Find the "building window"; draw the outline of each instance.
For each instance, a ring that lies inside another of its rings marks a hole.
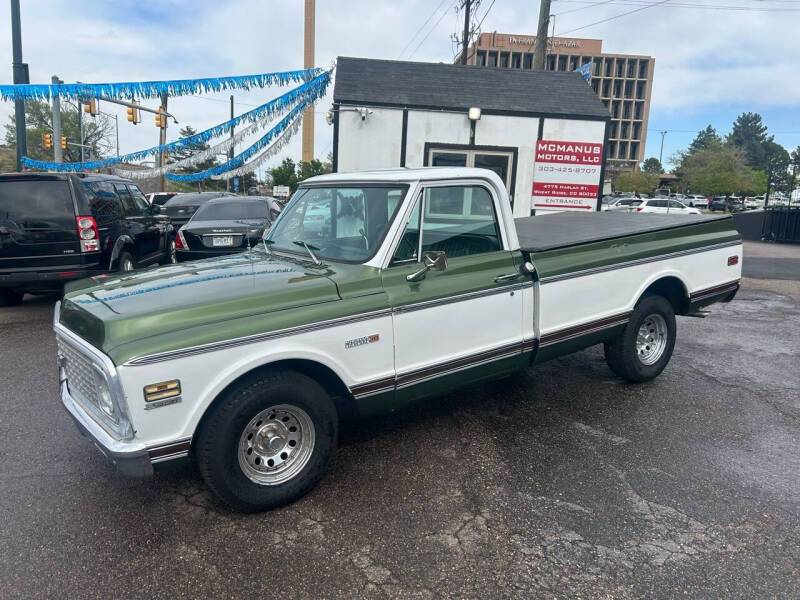
[[[521,67],[521,59],[522,57],[520,53],[512,53],[511,58],[511,67],[515,69],[520,69]]]
[[[636,102],[635,105],[635,111],[634,118],[637,120],[642,120],[642,118],[644,107],[644,102]]]
[[[594,91],[599,94],[599,88],[600,80],[596,79],[592,79],[591,85]]]
[[[638,156],[639,144],[638,142],[631,142],[630,145],[630,156],[629,154],[630,159],[639,161],[638,160]]]
[[[613,59],[605,58],[604,61],[604,75],[607,77],[611,77],[612,73],[612,63]]]
[[[648,76],[648,67],[649,61],[645,60],[641,60],[639,66],[639,72],[638,77],[641,79],[646,79]]]
[[[557,70],[560,71],[566,71],[567,69],[567,57],[565,56],[558,56],[557,59]]]
[[[523,64],[523,68],[528,70],[532,69],[532,64],[533,54],[531,53],[525,53],[524,55]]]
[[[608,158],[616,158],[617,154],[617,142],[615,141],[610,141],[608,145]]]
[[[637,59],[629,59],[627,66],[627,78],[636,78]]]
[[[507,52],[501,52],[499,56],[499,66],[502,68],[508,68],[509,64],[509,53]]]
[[[592,71],[594,76],[600,76],[602,71],[602,59],[600,58],[594,58],[593,61],[593,67]]]
[[[490,67],[496,67],[497,65],[497,52],[495,51],[491,51],[488,53],[487,60],[487,65]]]
[[[612,117],[615,118],[619,118],[620,110],[620,106],[621,102],[619,101],[614,101],[612,104]]]
[[[626,101],[623,105],[623,118],[625,119],[629,119],[631,118],[632,110],[632,104],[634,104],[630,101]]]
[[[604,79],[602,85],[602,96],[608,98],[610,95],[610,90],[611,80],[609,79]]]
[[[632,135],[632,139],[639,140],[641,139],[641,123],[639,122],[635,122],[632,129],[633,133]]]
[[[625,122],[621,123],[621,133],[619,137],[622,139],[628,139],[629,137],[629,131],[630,127],[628,122]]]
[[[618,128],[619,122],[617,121],[612,121],[610,122],[609,131],[609,138],[617,138]]]
[[[618,59],[620,58],[616,59],[616,77],[623,77],[624,70],[624,66],[625,62],[624,59]]]
[[[636,98],[640,100],[644,99],[645,95],[646,85],[646,81],[639,81],[636,85]]]
[[[484,51],[478,51],[476,55],[476,64],[479,66],[486,66],[486,52]]]
[[[616,98],[621,98],[622,96],[622,81],[620,80],[614,80],[613,87],[613,97]]]
[[[625,84],[625,98],[632,98],[633,96],[633,90],[634,82],[632,81],[626,81]]]
[[[619,143],[619,147],[618,158],[625,159],[629,158],[628,157],[628,142],[623,141]]]
[[[569,62],[569,70],[570,72],[574,71],[579,68],[578,59],[579,61],[578,57],[570,57]]]

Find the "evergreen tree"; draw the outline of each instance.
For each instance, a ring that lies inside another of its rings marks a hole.
[[[713,146],[717,146],[721,144],[722,140],[713,126],[709,124],[706,128],[700,131],[690,145],[687,152],[689,154],[706,149]]]
[[[651,157],[644,160],[641,166],[641,171],[644,173],[654,175],[659,175],[664,172],[663,167],[661,163],[656,157]]]
[[[727,137],[726,142],[733,147],[741,150],[748,166],[765,170],[767,166],[767,142],[771,142],[773,138],[767,135],[767,127],[763,124],[762,117],[756,113],[745,112],[738,116],[734,122],[731,132]]]

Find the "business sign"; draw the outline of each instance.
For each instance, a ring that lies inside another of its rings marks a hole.
[[[275,185],[272,191],[274,197],[279,198],[288,198],[289,194],[290,194],[290,190],[289,186]]]
[[[532,192],[533,208],[539,210],[577,210],[590,211],[595,210],[600,186],[601,171],[603,159],[603,144],[591,142],[540,140],[536,145],[533,188]]]

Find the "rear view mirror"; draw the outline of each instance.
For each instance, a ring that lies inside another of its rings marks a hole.
[[[445,251],[424,251],[422,254],[422,267],[420,270],[408,275],[406,278],[408,282],[418,282],[425,278],[426,275],[429,270],[443,271],[447,269],[447,257]]]

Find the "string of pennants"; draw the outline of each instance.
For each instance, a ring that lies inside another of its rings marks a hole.
[[[251,124],[233,136],[200,152],[194,152],[189,158],[164,166],[151,169],[113,169],[116,174],[130,178],[147,178],[165,174],[170,179],[177,181],[199,181],[209,178],[225,178],[235,175],[222,173],[234,170],[239,174],[250,172],[278,151],[267,152],[269,148],[250,162],[250,159],[274,140],[284,146],[297,129],[302,112],[324,96],[331,80],[332,70],[311,69],[285,73],[316,73],[312,78],[286,93],[236,117],[193,135],[117,157],[82,162],[64,163],[44,161],[23,157],[21,162],[25,168],[50,171],[71,172],[109,168],[122,163],[137,162],[164,152],[171,153],[183,150],[191,150],[244,124]],[[227,152],[235,144],[254,133],[288,110],[286,116],[256,142],[241,153],[225,163],[197,173],[175,174],[174,171],[199,164],[215,155]],[[231,80],[236,78],[214,78],[215,81]],[[186,82],[211,81],[207,80],[181,80]],[[151,84],[176,82],[145,82]],[[122,85],[118,84],[95,84],[100,85]]]

